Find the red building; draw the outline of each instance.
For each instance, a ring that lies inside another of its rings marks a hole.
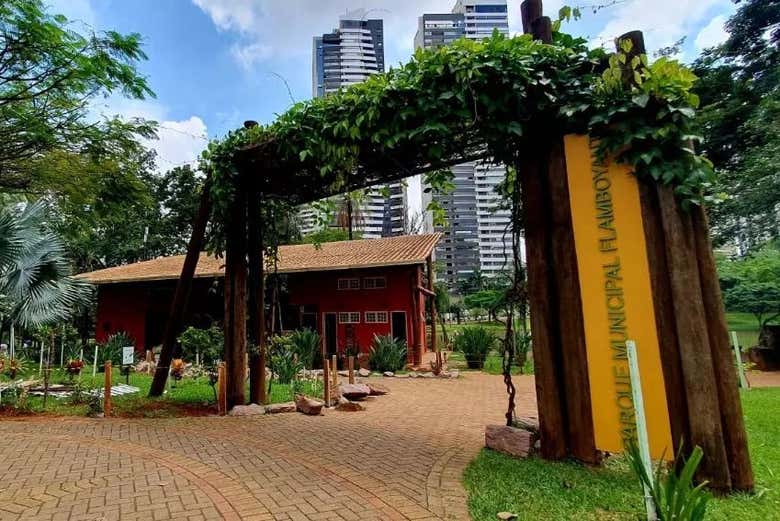
[[[373,336],[389,334],[407,342],[411,361],[419,362],[425,337],[425,268],[439,238],[437,234],[304,245],[280,246],[277,271],[281,279],[280,313],[275,314],[277,330],[291,330],[303,327],[315,329],[321,334],[326,354],[368,352]],[[165,322],[184,257],[174,256],[105,269],[81,275],[83,279],[98,285],[98,302],[96,322],[96,339],[103,342],[113,333],[125,331],[135,340],[137,349],[142,352],[161,344]],[[187,312],[189,325],[205,327],[222,319],[222,283],[224,268],[222,260],[202,253],[198,266]]]

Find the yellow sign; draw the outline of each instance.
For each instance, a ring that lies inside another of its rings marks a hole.
[[[564,141],[573,225],[581,291],[596,444],[599,449],[611,452],[622,452],[626,440],[637,438],[625,340],[635,340],[637,347],[648,432],[652,457],[660,458],[665,449],[667,458],[673,455],[668,409],[655,321],[652,293],[637,181],[628,167],[614,164],[602,165],[595,158],[596,143],[586,136],[570,135]]]

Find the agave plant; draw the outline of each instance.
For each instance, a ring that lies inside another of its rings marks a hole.
[[[696,471],[703,457],[703,452],[700,447],[695,446],[689,457],[684,459],[680,450],[676,459],[681,462],[680,469],[671,468],[668,472],[664,472],[664,461],[659,462],[654,473],[644,467],[637,444],[630,444],[627,449],[628,460],[632,469],[649,494],[654,505],[658,521],[701,521],[705,518],[707,505],[711,496],[706,489],[707,481],[695,485],[694,478]]]
[[[70,269],[63,244],[57,236],[46,229],[45,206],[41,201],[27,205],[23,210],[0,209],[0,308],[4,308],[12,323],[28,328],[67,319],[89,298],[89,285],[70,276]]]

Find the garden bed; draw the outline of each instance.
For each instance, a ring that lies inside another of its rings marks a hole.
[[[163,396],[158,398],[147,397],[152,380],[152,375],[132,373],[129,378],[129,384],[140,389],[136,394],[112,397],[112,417],[139,418],[204,416],[217,414],[216,401],[208,377],[185,378],[178,382],[170,381]],[[57,398],[49,395],[44,408],[42,396],[28,396],[24,405],[17,408],[10,403],[10,396],[3,392],[3,402],[0,406],[0,417],[19,417],[40,415],[55,416],[87,416],[90,411],[86,403],[74,404],[69,398]],[[293,400],[292,386],[273,382],[269,401],[274,404]],[[81,386],[86,389],[102,389],[105,375],[99,374],[93,378],[86,370],[80,379]],[[70,380],[63,371],[53,370],[51,383],[66,383]],[[315,397],[322,394],[308,382],[304,382],[302,392]],[[126,382],[126,377],[119,375],[117,370],[112,381],[114,385]],[[33,379],[34,374],[28,374],[25,379]]]

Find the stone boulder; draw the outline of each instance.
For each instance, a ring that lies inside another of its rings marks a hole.
[[[309,415],[320,415],[323,407],[324,403],[314,399],[307,397],[303,395],[296,395],[295,400],[295,404],[298,411],[304,414]]]
[[[352,402],[342,396],[339,399],[338,403],[335,408],[337,411],[346,412],[354,412],[366,410],[362,404],[356,402]]]
[[[364,384],[341,384],[339,388],[340,395],[351,401],[364,399],[371,394],[371,390],[369,386]]]
[[[371,375],[371,371],[367,369],[363,368],[360,368],[358,371],[358,375],[361,377],[368,377]]]
[[[275,414],[284,413],[295,412],[297,408],[295,402],[283,402],[285,403],[280,403],[268,405],[265,409],[267,414]]]
[[[393,372],[389,371],[385,371],[383,374],[383,376],[388,377],[393,377],[396,375]]]
[[[388,388],[380,384],[374,383],[370,383],[366,385],[369,387],[371,396],[379,396],[388,394],[390,392]]]
[[[521,458],[527,457],[532,449],[535,440],[533,433],[523,429],[501,425],[487,425],[485,432],[485,443],[487,448],[494,450],[513,456]]]
[[[265,407],[261,406],[257,404],[252,404],[248,405],[238,405],[234,407],[229,411],[228,416],[255,416],[264,415],[266,412]]]

